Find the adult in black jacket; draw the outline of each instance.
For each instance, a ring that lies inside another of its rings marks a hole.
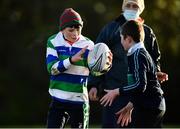
[[[125,52],[121,44],[120,34],[119,30],[124,23],[128,20],[135,19],[140,21],[144,20],[138,16],[143,12],[144,8],[144,0],[124,0],[123,3],[122,7],[123,13],[117,18],[105,26],[100,33],[96,41],[96,43],[101,42],[103,42],[107,44],[111,50],[111,51],[113,55],[112,67],[109,72],[102,76],[98,77],[90,76],[88,83],[88,86],[91,87],[89,92],[89,96],[90,100],[97,100],[97,92],[99,91],[103,91],[103,89],[114,89],[123,87],[123,85],[127,85],[127,74],[128,68],[127,57]],[[120,96],[122,97],[117,97],[113,102],[111,106],[103,107],[102,118],[102,127],[105,128],[116,128],[120,126],[116,124],[117,118],[115,114],[115,113],[125,106],[129,100],[129,96]],[[159,62],[160,58],[160,53],[156,38],[151,28],[144,24],[145,38],[145,39],[144,43],[147,50],[150,54],[158,70],[159,80],[161,76],[161,81],[163,81],[167,79],[167,74],[160,72],[160,66]],[[105,93],[100,93],[101,97]],[[97,89],[99,88],[100,90]]]

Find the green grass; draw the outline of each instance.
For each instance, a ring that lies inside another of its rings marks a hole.
[[[15,126],[11,125],[4,126],[6,125],[2,126],[0,126],[0,128],[46,128],[46,125],[13,125]],[[180,128],[180,124],[166,124],[162,127],[165,128]],[[92,125],[93,124],[89,125],[89,128],[101,128],[101,125],[99,124],[94,124]],[[65,128],[70,128],[69,124],[68,126],[67,124]]]
[[[180,124],[166,124],[162,127],[167,128],[180,128]]]

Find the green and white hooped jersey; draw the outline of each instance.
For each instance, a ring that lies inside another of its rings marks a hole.
[[[87,81],[89,73],[89,70],[87,66],[87,56],[90,50],[93,48],[94,44],[92,41],[81,35],[78,41],[74,43],[73,44],[72,46],[64,40],[63,35],[60,31],[58,34],[52,36],[48,39],[46,56],[47,68],[50,75],[50,81],[49,92],[51,96],[56,98],[64,102],[68,102],[81,103],[88,102]],[[88,47],[83,56],[83,60],[77,62],[73,64],[70,63],[69,58],[86,46],[88,46]]]

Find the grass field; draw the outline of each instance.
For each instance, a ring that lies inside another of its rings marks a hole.
[[[46,128],[45,125],[13,125],[15,126],[11,125],[7,126],[9,125],[5,126],[0,126],[0,128]],[[162,127],[165,128],[180,128],[180,124],[166,124]],[[94,125],[90,125],[89,128],[101,128],[101,125],[95,124]],[[70,128],[70,126],[68,125],[64,128]]]

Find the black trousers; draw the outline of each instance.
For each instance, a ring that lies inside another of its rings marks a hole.
[[[132,123],[131,126],[135,128],[162,128],[162,124],[164,113],[165,115],[165,110],[154,109],[142,108],[137,108],[136,110],[136,107],[133,111],[132,119]]]
[[[64,128],[66,124],[66,123],[70,122],[71,129],[72,128],[86,128],[86,125],[88,125],[88,120],[87,120],[89,116],[88,115],[88,111],[85,111],[85,107],[87,107],[83,104],[78,104],[62,102],[58,101],[54,99],[53,99],[50,105],[50,106],[47,119],[47,128]]]

